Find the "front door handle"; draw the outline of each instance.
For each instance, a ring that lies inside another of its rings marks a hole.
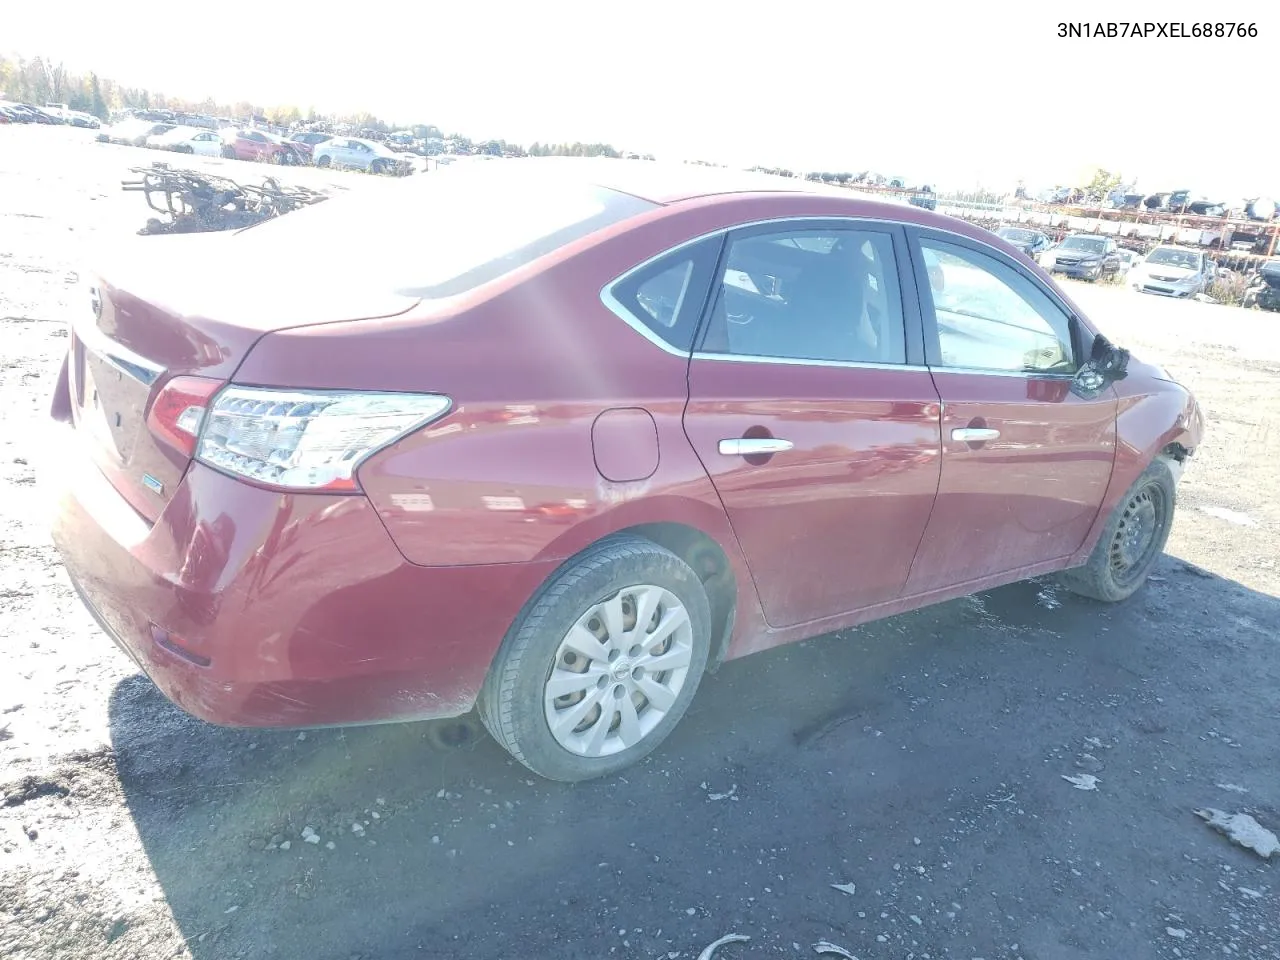
[[[734,438],[720,440],[718,446],[719,453],[728,456],[743,456],[771,454],[787,451],[793,449],[793,442],[778,438]]]
[[[953,429],[951,435],[953,440],[966,443],[983,442],[999,438],[1000,434],[999,429],[966,427]]]

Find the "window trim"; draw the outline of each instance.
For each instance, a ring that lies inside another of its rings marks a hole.
[[[936,229],[908,226],[906,232],[918,292],[921,318],[925,328],[925,352],[927,365],[936,372],[976,374],[980,375],[1014,377],[1025,379],[1074,381],[1088,353],[1093,334],[1063,298],[1015,259],[992,246],[962,235]],[[1075,371],[1068,373],[1060,373],[1025,370],[1017,371],[999,368],[950,366],[942,363],[935,311],[921,244],[924,239],[968,249],[975,253],[992,258],[1024,279],[1062,311],[1067,321]]]
[[[1020,371],[930,367],[925,356],[925,318],[919,291],[922,263],[918,240],[919,236],[932,236],[944,242],[970,246],[978,252],[994,256],[1022,274],[1061,307],[1072,322],[1076,357],[1087,357],[1096,331],[1056,291],[1019,262],[984,240],[940,227],[925,227],[911,221],[876,217],[853,217],[836,215],[826,217],[788,216],[746,221],[740,224],[713,229],[652,255],[603,285],[599,295],[603,305],[635,331],[668,354],[685,358],[739,362],[768,362],[822,366],[868,367],[878,369],[917,370],[945,369],[951,371],[1026,378],[1033,375]],[[750,227],[809,222],[821,222],[836,225],[879,225],[903,231],[906,257],[898,264],[904,312],[913,310],[920,324],[920,354],[914,360],[911,350],[914,326],[908,322],[908,363],[904,365],[868,362],[818,361],[776,357],[740,357],[684,351],[660,338],[622,306],[611,293],[613,287],[661,259],[686,247],[719,236],[722,242],[721,253],[723,258],[723,238],[733,231]],[[1070,379],[1065,375],[1040,375],[1038,379]]]

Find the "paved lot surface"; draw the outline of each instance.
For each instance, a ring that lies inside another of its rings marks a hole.
[[[75,598],[46,538],[48,405],[70,311],[87,309],[76,271],[97,244],[116,243],[146,220],[140,199],[118,192],[128,166],[154,155],[95,144],[82,131],[0,128],[0,914],[0,957],[380,958],[689,957],[726,932],[752,937],[721,949],[723,959],[812,955],[811,944],[826,939],[868,958],[1280,958],[1280,857],[1269,863],[1214,834],[1191,813],[1203,806],[1246,812],[1280,830],[1280,339],[1276,317],[1074,284],[1069,289],[1118,342],[1164,364],[1196,390],[1208,411],[1208,439],[1185,480],[1169,552],[1150,584],[1129,602],[1109,608],[1030,582],[729,664],[706,682],[687,719],[655,757],[620,778],[570,787],[534,780],[467,721],[306,733],[224,731],[187,718],[167,703],[95,629]],[[308,184],[381,190],[370,178],[300,171]],[[266,167],[215,161],[234,175],[260,178]],[[1098,777],[1093,792],[1062,779],[1085,773]]]

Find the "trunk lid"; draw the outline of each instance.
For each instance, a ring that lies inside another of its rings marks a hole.
[[[154,435],[147,425],[147,413],[169,379],[186,375],[228,380],[255,343],[266,333],[291,327],[392,316],[412,308],[418,298],[367,288],[357,270],[337,272],[320,257],[309,270],[304,258],[284,256],[263,260],[263,242],[244,242],[248,233],[151,237],[130,242],[104,262],[89,300],[72,319],[68,383],[72,422],[96,464],[121,495],[148,521],[154,522],[184,475],[190,459]]]

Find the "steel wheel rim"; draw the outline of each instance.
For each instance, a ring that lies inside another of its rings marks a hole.
[[[1159,535],[1164,525],[1166,512],[1164,500],[1156,484],[1147,484],[1134,493],[1126,503],[1109,549],[1109,559],[1112,575],[1119,586],[1127,586],[1143,574],[1159,547]]]
[[[687,680],[693,652],[693,628],[688,612],[675,594],[660,586],[641,584],[624,588],[588,608],[568,631],[558,647],[543,690],[545,718],[554,740],[567,750],[579,756],[596,758],[616,754],[645,740],[671,710]]]

